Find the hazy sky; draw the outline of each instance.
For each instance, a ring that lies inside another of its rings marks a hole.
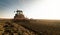
[[[29,18],[42,19],[60,19],[60,0],[0,0],[0,18],[13,18],[15,13],[13,12],[16,11],[17,9],[21,10],[19,9],[23,10],[25,16]]]

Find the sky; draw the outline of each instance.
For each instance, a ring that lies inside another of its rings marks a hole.
[[[60,21],[60,0],[0,0],[0,18],[14,18],[15,14],[14,11],[18,10],[16,9],[22,10],[25,16],[25,17],[29,18],[38,19],[59,19]]]

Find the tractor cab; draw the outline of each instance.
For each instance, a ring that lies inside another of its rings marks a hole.
[[[16,13],[14,17],[14,21],[26,21],[28,19],[26,18],[25,17],[23,14],[23,11],[22,10],[18,10],[14,12],[16,12]]]

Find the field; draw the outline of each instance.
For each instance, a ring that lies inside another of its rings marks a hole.
[[[25,21],[25,22],[13,22],[12,19],[2,19],[0,20],[0,35],[2,35],[2,34],[7,34],[5,33],[5,27],[4,27],[6,25],[6,22],[8,22],[11,23],[8,25],[8,28],[10,31],[13,31],[13,32],[11,32],[10,34],[14,33],[16,35],[20,34],[20,35],[60,35],[60,20],[42,20],[42,19],[30,19],[31,20]],[[10,26],[12,25],[12,27],[9,27]],[[14,30],[16,33],[14,33]],[[17,34],[17,33],[19,33]],[[9,34],[9,33],[8,33]]]

